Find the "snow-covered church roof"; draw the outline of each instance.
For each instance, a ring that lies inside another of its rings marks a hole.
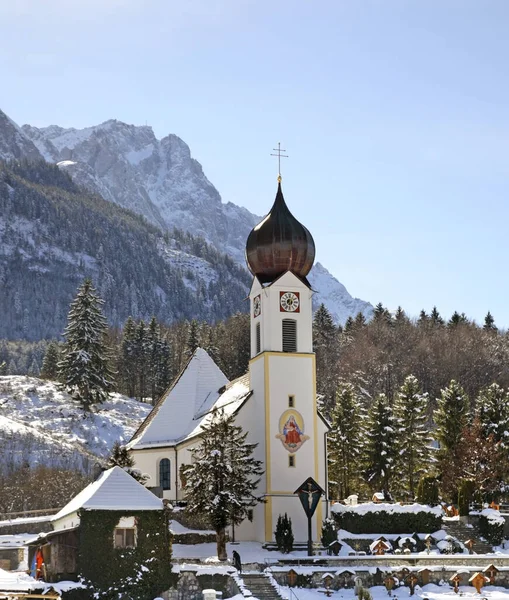
[[[158,498],[151,492],[120,467],[116,466],[105,471],[93,482],[86,487],[53,517],[51,521],[56,521],[81,509],[90,510],[157,510],[163,508],[162,500]]]
[[[200,434],[203,425],[210,420],[212,412],[222,407],[226,414],[234,413],[251,394],[249,387],[249,378],[247,374],[231,382],[226,377],[205,350],[198,348],[170,388],[161,398],[133,436],[127,447],[133,449],[173,445]]]

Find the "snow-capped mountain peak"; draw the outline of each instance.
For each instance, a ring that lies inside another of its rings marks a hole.
[[[17,135],[16,146],[18,155],[25,147],[27,153],[36,154],[66,170],[76,182],[98,193],[106,199],[141,214],[150,222],[164,229],[177,228],[202,237],[220,251],[228,255],[245,268],[245,243],[250,230],[261,218],[232,203],[223,204],[219,193],[206,176],[200,163],[192,158],[189,146],[180,138],[172,133],[158,140],[151,127],[130,125],[113,119],[98,125],[82,129],[64,128],[54,125],[42,128],[25,125],[19,130],[12,125],[7,135],[9,140]],[[345,288],[322,265],[317,263],[309,277],[317,293],[316,302],[325,304],[340,324],[348,317],[360,311],[369,317],[373,309],[369,303],[351,297]],[[0,159],[7,142],[2,143],[3,132],[0,128]]]

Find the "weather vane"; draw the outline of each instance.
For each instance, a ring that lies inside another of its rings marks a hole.
[[[282,149],[281,148],[281,144],[282,143],[278,142],[278,148],[276,148],[272,150],[278,154],[272,154],[271,152],[271,156],[275,156],[278,157],[278,182],[281,182],[281,158],[287,158],[288,156],[282,153],[286,152],[286,150]]]

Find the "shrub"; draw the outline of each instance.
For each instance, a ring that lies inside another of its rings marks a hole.
[[[290,553],[293,549],[294,538],[292,528],[292,522],[285,512],[285,516],[279,515],[276,527],[275,536],[276,543],[279,551],[283,553]]]
[[[330,518],[326,518],[322,524],[321,543],[324,548],[328,548],[329,545],[337,539],[337,528],[336,530],[334,519]]]
[[[417,499],[419,503],[432,506],[435,506],[439,504],[439,490],[437,478],[428,476],[423,476],[420,480],[418,485],[417,492]]]
[[[505,520],[498,511],[491,509],[485,509],[480,513],[479,520],[479,528],[481,535],[489,541],[493,545],[500,545],[504,537],[504,532]]]
[[[380,504],[368,503],[350,507],[337,504],[332,507],[333,515],[338,529],[344,529],[354,534],[369,533],[393,533],[397,534],[413,532],[426,533],[431,533],[441,528],[442,510],[438,507],[431,508],[420,504],[407,505],[403,506],[392,504]]]
[[[470,506],[475,488],[475,484],[473,480],[467,479],[462,479],[459,486],[458,493],[458,508],[460,516],[469,516]]]

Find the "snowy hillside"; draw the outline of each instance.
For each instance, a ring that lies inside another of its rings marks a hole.
[[[126,442],[150,410],[150,406],[117,394],[112,394],[109,400],[90,413],[86,413],[64,392],[59,390],[56,383],[25,376],[0,376],[0,453],[4,466],[26,460],[33,465],[39,462],[48,466],[68,466],[86,468],[94,464],[98,457],[107,457],[114,441]]]

